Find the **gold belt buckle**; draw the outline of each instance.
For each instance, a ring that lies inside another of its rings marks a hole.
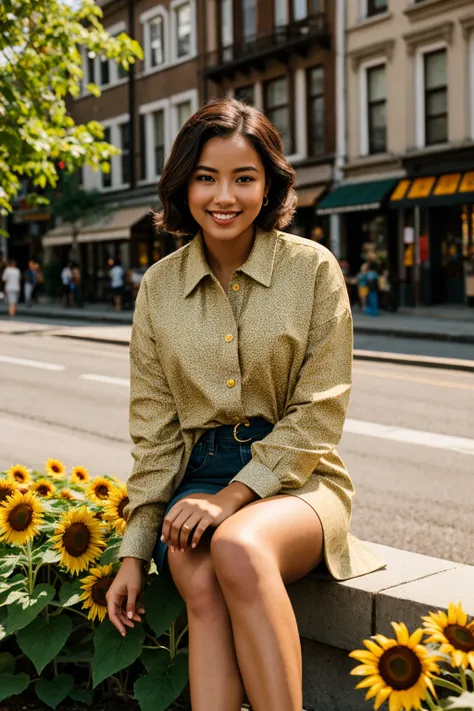
[[[241,443],[245,443],[251,441],[252,438],[244,439],[239,439],[237,432],[238,427],[243,424],[244,426],[249,427],[250,427],[250,423],[237,423],[234,428],[233,433],[234,438],[237,442]]]

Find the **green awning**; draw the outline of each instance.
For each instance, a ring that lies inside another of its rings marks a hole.
[[[336,188],[330,193],[318,204],[317,211],[318,214],[327,214],[360,211],[378,209],[384,199],[393,189],[399,180],[396,179],[387,179],[383,180],[343,185]]]

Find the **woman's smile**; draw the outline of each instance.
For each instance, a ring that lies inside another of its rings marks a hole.
[[[233,224],[236,220],[241,214],[241,211],[226,212],[222,211],[212,211],[208,210],[207,213],[212,219],[215,223],[221,226],[227,226]]]

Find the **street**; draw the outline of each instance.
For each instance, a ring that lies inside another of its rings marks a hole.
[[[474,373],[355,361],[354,366],[354,385],[347,423],[339,450],[356,485],[352,532],[362,539],[474,565],[472,499],[474,468]],[[131,468],[131,444],[128,434],[128,349],[123,346],[58,338],[53,335],[59,323],[30,323],[18,321],[13,329],[0,328],[0,470],[18,462],[41,470],[47,457],[58,457],[69,467],[79,464],[88,467],[92,475],[109,474],[126,480]],[[448,347],[462,350],[458,357],[472,358],[473,347],[434,343],[439,355],[449,354]]]

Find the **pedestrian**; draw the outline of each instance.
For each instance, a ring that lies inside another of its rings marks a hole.
[[[75,305],[79,308],[84,308],[83,294],[82,279],[82,275],[80,267],[78,263],[73,263],[72,266],[71,286],[73,291]]]
[[[367,274],[369,267],[369,263],[365,262],[361,265],[359,273],[357,274],[356,279],[358,286],[358,294],[360,306],[362,311],[364,311],[366,307],[369,290],[368,285],[367,278]]]
[[[7,267],[7,262],[2,251],[0,251],[0,300],[1,302],[4,298],[3,283],[3,274],[5,270]]]
[[[36,284],[34,289],[32,298],[41,304],[45,302],[44,289],[44,277],[42,271],[41,266],[39,262],[33,262],[33,267],[35,272],[36,278]]]
[[[144,568],[153,555],[159,571],[168,568],[186,604],[188,616],[191,704],[194,711],[240,711],[244,688],[254,711],[302,709],[301,649],[295,617],[285,585],[324,565],[334,578],[343,580],[378,569],[385,564],[348,532],[354,486],[335,448],[339,442],[349,401],[352,352],[352,322],[344,280],[335,257],[320,244],[279,231],[291,222],[296,205],[295,172],[284,156],[280,134],[262,112],[234,99],[218,99],[202,107],[181,128],[163,172],[158,190],[163,212],[156,217],[157,228],[172,234],[195,234],[189,244],[153,265],[144,276],[137,299],[131,343],[130,427],[136,464],[128,484],[127,526],[120,553],[123,563],[107,594],[109,618],[123,635],[140,620],[144,609],[138,597]]]
[[[373,316],[379,316],[379,276],[376,263],[371,262],[366,273],[368,292],[367,301],[365,309],[365,314]]]
[[[34,267],[34,263],[31,259],[28,263],[28,266],[24,273],[23,285],[25,305],[31,308],[33,304],[33,293],[37,283],[37,277],[36,272]]]
[[[109,273],[111,289],[113,295],[114,307],[117,312],[122,310],[125,281],[125,273],[123,267],[122,267],[120,258],[115,258],[114,264]]]
[[[21,290],[21,274],[20,269],[16,266],[16,262],[14,259],[10,259],[6,268],[3,272],[2,277],[5,286],[5,290],[8,307],[8,312],[10,317],[14,317],[16,314],[16,310]]]
[[[72,262],[68,262],[64,267],[61,272],[62,291],[63,297],[63,303],[66,308],[70,307],[72,303],[73,299],[72,278]]]

